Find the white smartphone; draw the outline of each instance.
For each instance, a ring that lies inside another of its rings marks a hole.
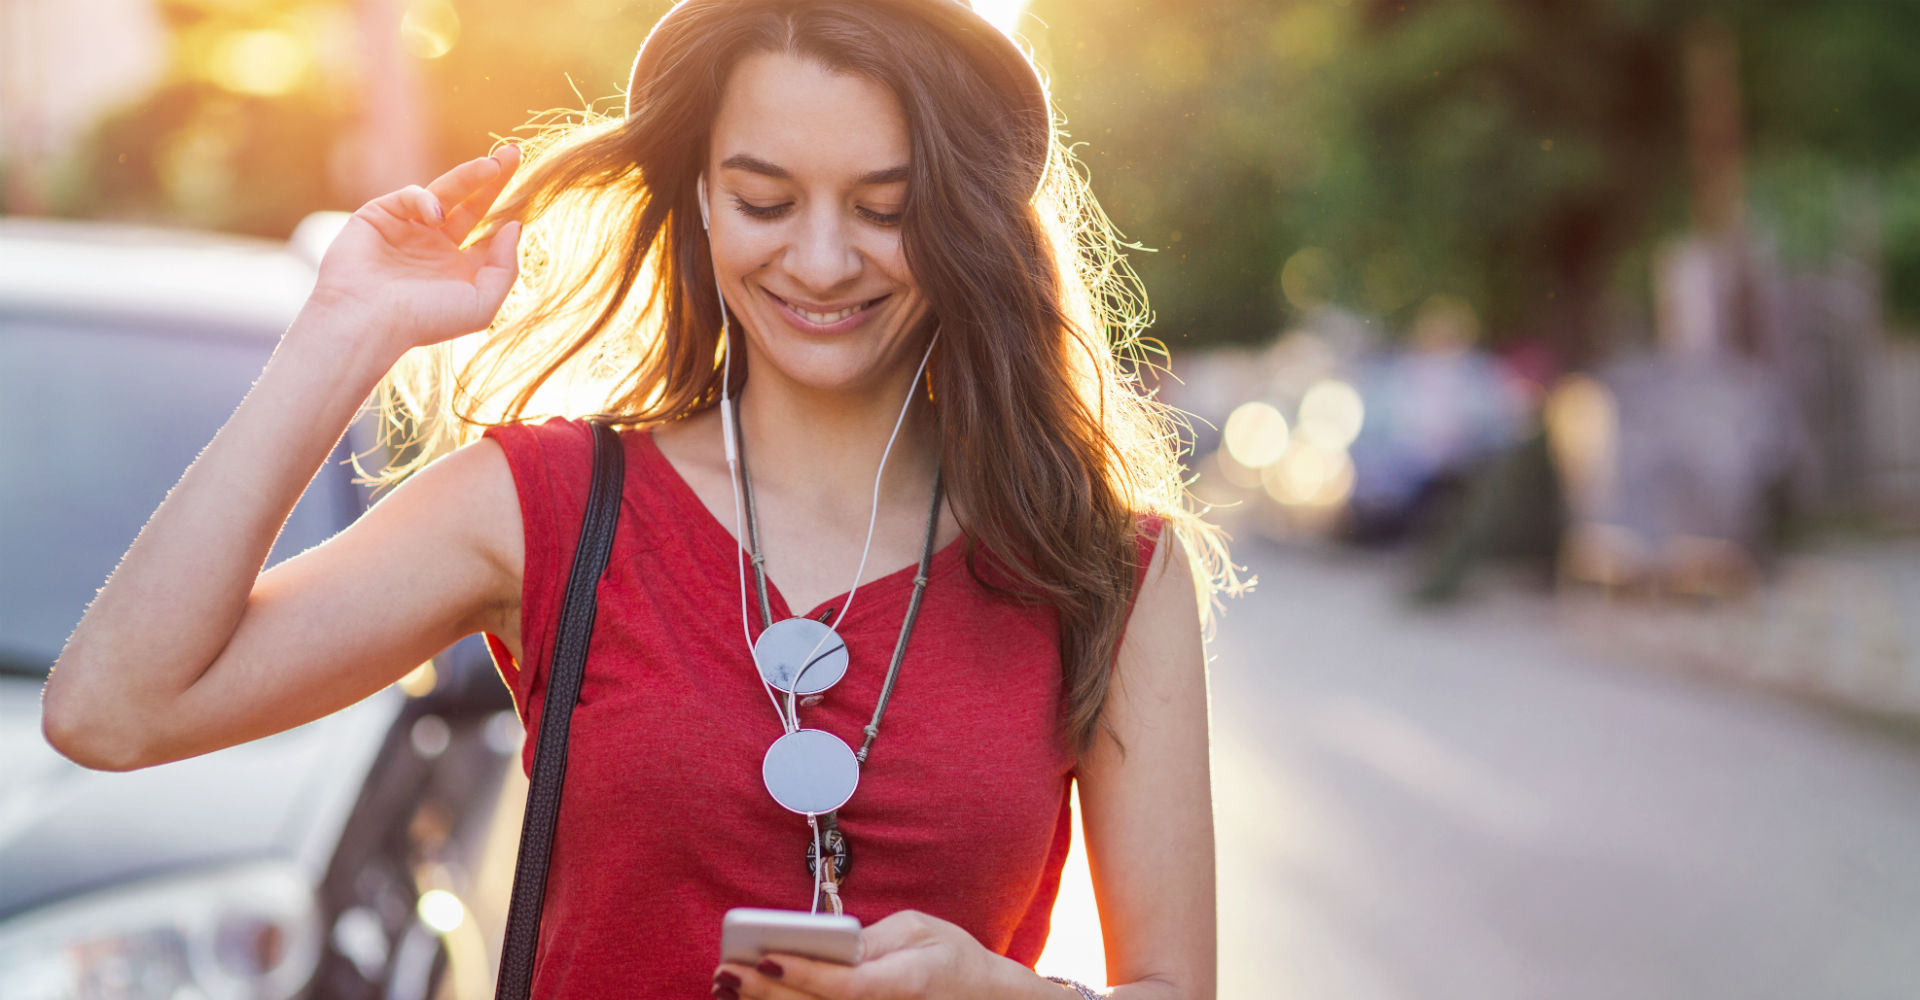
[[[770,953],[793,954],[846,965],[858,964],[861,956],[860,939],[861,925],[857,918],[799,911],[747,908],[733,908],[723,918],[721,960],[751,966]]]

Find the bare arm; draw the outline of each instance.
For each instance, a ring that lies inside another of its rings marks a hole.
[[[128,769],[197,754],[297,725],[364,697],[469,630],[491,626],[506,601],[517,605],[518,511],[502,455],[490,445],[446,461],[395,493],[339,537],[262,575],[259,571],[284,520],[372,388],[405,349],[486,326],[512,283],[518,226],[511,226],[469,249],[458,246],[499,193],[517,160],[517,151],[460,165],[426,188],[410,187],[375,200],[357,211],[324,259],[315,292],[247,397],[157,510],[85,614],[50,673],[44,699],[44,729],[55,748],[89,767]]]
[[[1212,1000],[1216,993],[1215,871],[1204,654],[1194,588],[1185,555],[1169,532],[1158,546],[1122,643],[1104,716],[1114,735],[1102,733],[1077,770],[1087,853],[1102,925],[1108,977],[1116,1000]]]

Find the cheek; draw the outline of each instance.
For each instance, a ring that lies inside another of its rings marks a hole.
[[[904,242],[896,235],[875,243],[869,253],[869,257],[894,283],[918,292],[918,281],[907,264]]]
[[[731,223],[725,226],[717,225],[709,232],[714,260],[724,280],[734,281],[764,266],[771,254],[775,242],[753,228]]]

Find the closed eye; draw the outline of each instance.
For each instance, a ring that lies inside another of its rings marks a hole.
[[[792,206],[791,202],[760,206],[736,195],[733,199],[738,210],[749,217],[757,219],[768,220],[775,219],[785,215]],[[863,218],[877,225],[889,227],[899,225],[903,217],[901,212],[885,213],[858,206],[855,211]]]
[[[771,205],[757,205],[735,195],[734,200],[737,207],[743,214],[756,219],[772,219],[781,216],[791,207],[791,203],[782,203]]]

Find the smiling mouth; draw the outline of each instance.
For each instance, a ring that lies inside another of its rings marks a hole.
[[[831,312],[816,312],[801,308],[769,291],[768,295],[799,317],[814,325],[823,326],[835,324],[870,308],[889,297],[885,295],[855,305]]]

